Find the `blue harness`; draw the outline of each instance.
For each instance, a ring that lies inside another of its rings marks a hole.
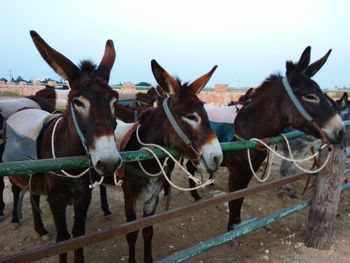
[[[223,142],[232,142],[234,138],[234,124],[230,123],[216,122],[210,121],[210,124],[212,129],[215,133],[220,143]]]

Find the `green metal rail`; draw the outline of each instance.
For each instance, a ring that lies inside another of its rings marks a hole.
[[[1,163],[0,166],[0,176],[10,176],[24,174],[32,174],[42,172],[55,171],[63,169],[71,169],[86,168],[89,164],[89,160],[87,156],[78,156],[74,157],[65,157],[53,159],[46,159]],[[153,159],[153,156],[148,152],[144,150],[140,150],[136,151],[128,151],[120,153],[123,160],[123,162],[129,162],[140,161],[149,159]],[[228,151],[241,150],[251,148],[256,148],[259,144],[254,141],[236,141],[238,142],[226,143],[222,143],[221,146],[223,151]],[[284,142],[283,136],[277,136],[275,137],[270,137],[263,140],[268,144],[276,144]],[[296,131],[285,134],[288,139],[293,139],[304,135],[304,133],[299,131]],[[161,151],[155,148],[155,152],[158,157],[166,157],[166,155]],[[179,153],[174,149],[167,148],[175,157]]]
[[[248,223],[242,222],[241,226],[231,231],[219,236],[213,238],[201,243],[194,246],[181,251],[177,252],[170,256],[162,259],[156,262],[159,263],[182,262],[202,253],[223,244],[231,241],[246,234],[279,220],[287,216],[311,205],[311,200],[310,199],[306,200],[303,200],[287,208],[283,209],[265,217],[251,220],[247,219]],[[342,191],[349,190],[350,188],[350,183],[342,185]]]

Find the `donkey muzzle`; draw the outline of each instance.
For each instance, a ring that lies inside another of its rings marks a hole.
[[[223,160],[223,155],[220,144],[217,138],[215,136],[211,141],[202,146],[201,153],[202,151],[202,158],[200,162],[200,166],[202,170],[209,173],[216,172],[214,171],[218,170]],[[204,165],[205,169],[202,169]]]
[[[340,117],[339,114],[335,114],[329,121],[328,120],[325,124],[321,129],[326,135],[329,141],[329,143],[334,144],[340,144],[342,141],[344,137],[345,131],[345,127],[344,123]]]
[[[101,175],[113,175],[116,170],[122,166],[122,160],[117,148],[114,136],[110,136],[102,136],[95,140],[94,147],[88,150],[89,151],[94,169]]]

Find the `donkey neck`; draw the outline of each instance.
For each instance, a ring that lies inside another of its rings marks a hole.
[[[139,137],[142,142],[147,143],[152,143],[160,145],[165,146],[166,137],[166,133],[163,127],[163,124],[165,119],[165,115],[162,108],[158,107],[159,108],[147,110],[144,114],[146,115],[142,116],[140,120]],[[136,131],[135,131],[130,141],[127,145],[126,150],[134,150],[138,149],[142,146],[138,141],[136,135]]]
[[[57,125],[56,130],[54,136],[54,142],[56,157],[65,156],[70,156],[85,155],[86,153],[81,141],[74,126],[71,114],[68,106],[61,119]],[[55,125],[55,123],[52,124]]]
[[[282,110],[283,105],[281,89],[277,85],[269,84],[271,85],[261,86],[259,90],[251,102],[243,107],[239,112],[235,121],[235,132],[240,136],[246,139],[252,138],[253,137],[262,138],[279,135],[286,126],[286,122],[283,117]]]

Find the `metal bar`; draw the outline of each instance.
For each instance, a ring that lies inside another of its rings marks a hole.
[[[100,231],[89,233],[83,236],[29,250],[20,252],[16,254],[2,257],[0,257],[0,262],[29,262],[42,259],[65,252],[111,239],[118,235],[122,235],[128,233],[153,225],[173,219],[213,205],[237,199],[260,192],[274,188],[277,186],[299,180],[307,177],[310,174],[300,174],[272,181],[271,182],[254,187],[248,188],[214,197],[202,200],[190,205],[165,212],[120,225],[112,225]]]
[[[303,200],[287,208],[283,209],[263,218],[253,220],[249,218],[246,223],[246,221],[242,222],[240,226],[231,231],[219,236],[217,236],[206,241],[191,247],[175,253],[172,255],[157,261],[157,263],[182,262],[202,253],[223,244],[231,241],[253,231],[276,221],[300,210],[311,205],[311,199],[307,200]],[[350,189],[350,183],[342,185],[342,191]]]
[[[3,176],[38,173],[43,172],[55,171],[64,169],[66,170],[73,169],[86,168],[89,164],[89,160],[87,156],[77,156],[73,157],[62,157],[54,159],[47,159],[33,160],[14,162],[0,163],[0,177]],[[126,151],[120,153],[123,160],[125,162],[139,161],[144,160],[153,159],[153,156],[148,152],[144,150],[138,150],[136,151]],[[161,158],[167,156],[160,150],[154,149],[155,153]],[[177,151],[173,149],[167,148],[175,157],[179,154]]]
[[[73,157],[64,157],[53,159],[45,159],[15,162],[0,163],[0,176],[10,176],[24,174],[31,174],[43,172],[55,171],[65,169],[67,170],[72,169],[86,168],[89,164],[88,156],[77,156]],[[135,151],[128,151],[120,153],[124,162],[142,161],[143,160],[153,159],[153,156],[148,152],[144,150],[139,150]],[[240,150],[244,149],[253,148],[260,145],[254,141],[236,141],[238,142],[226,143],[221,143],[222,150],[226,151]],[[284,142],[283,136],[277,136],[275,137],[270,137],[263,140],[269,144],[275,144]],[[284,135],[289,139],[293,139],[304,135],[304,133],[299,131],[293,131]],[[153,149],[159,158],[166,157],[166,155],[160,149]],[[167,148],[175,157],[178,156],[178,150]]]
[[[290,207],[276,212],[270,215],[256,220],[241,227],[235,229],[222,235],[217,236],[204,242],[171,255],[156,262],[159,263],[182,262],[202,253],[218,246],[222,244],[226,243],[253,231],[276,221],[300,210],[310,205],[311,200],[303,200]]]

